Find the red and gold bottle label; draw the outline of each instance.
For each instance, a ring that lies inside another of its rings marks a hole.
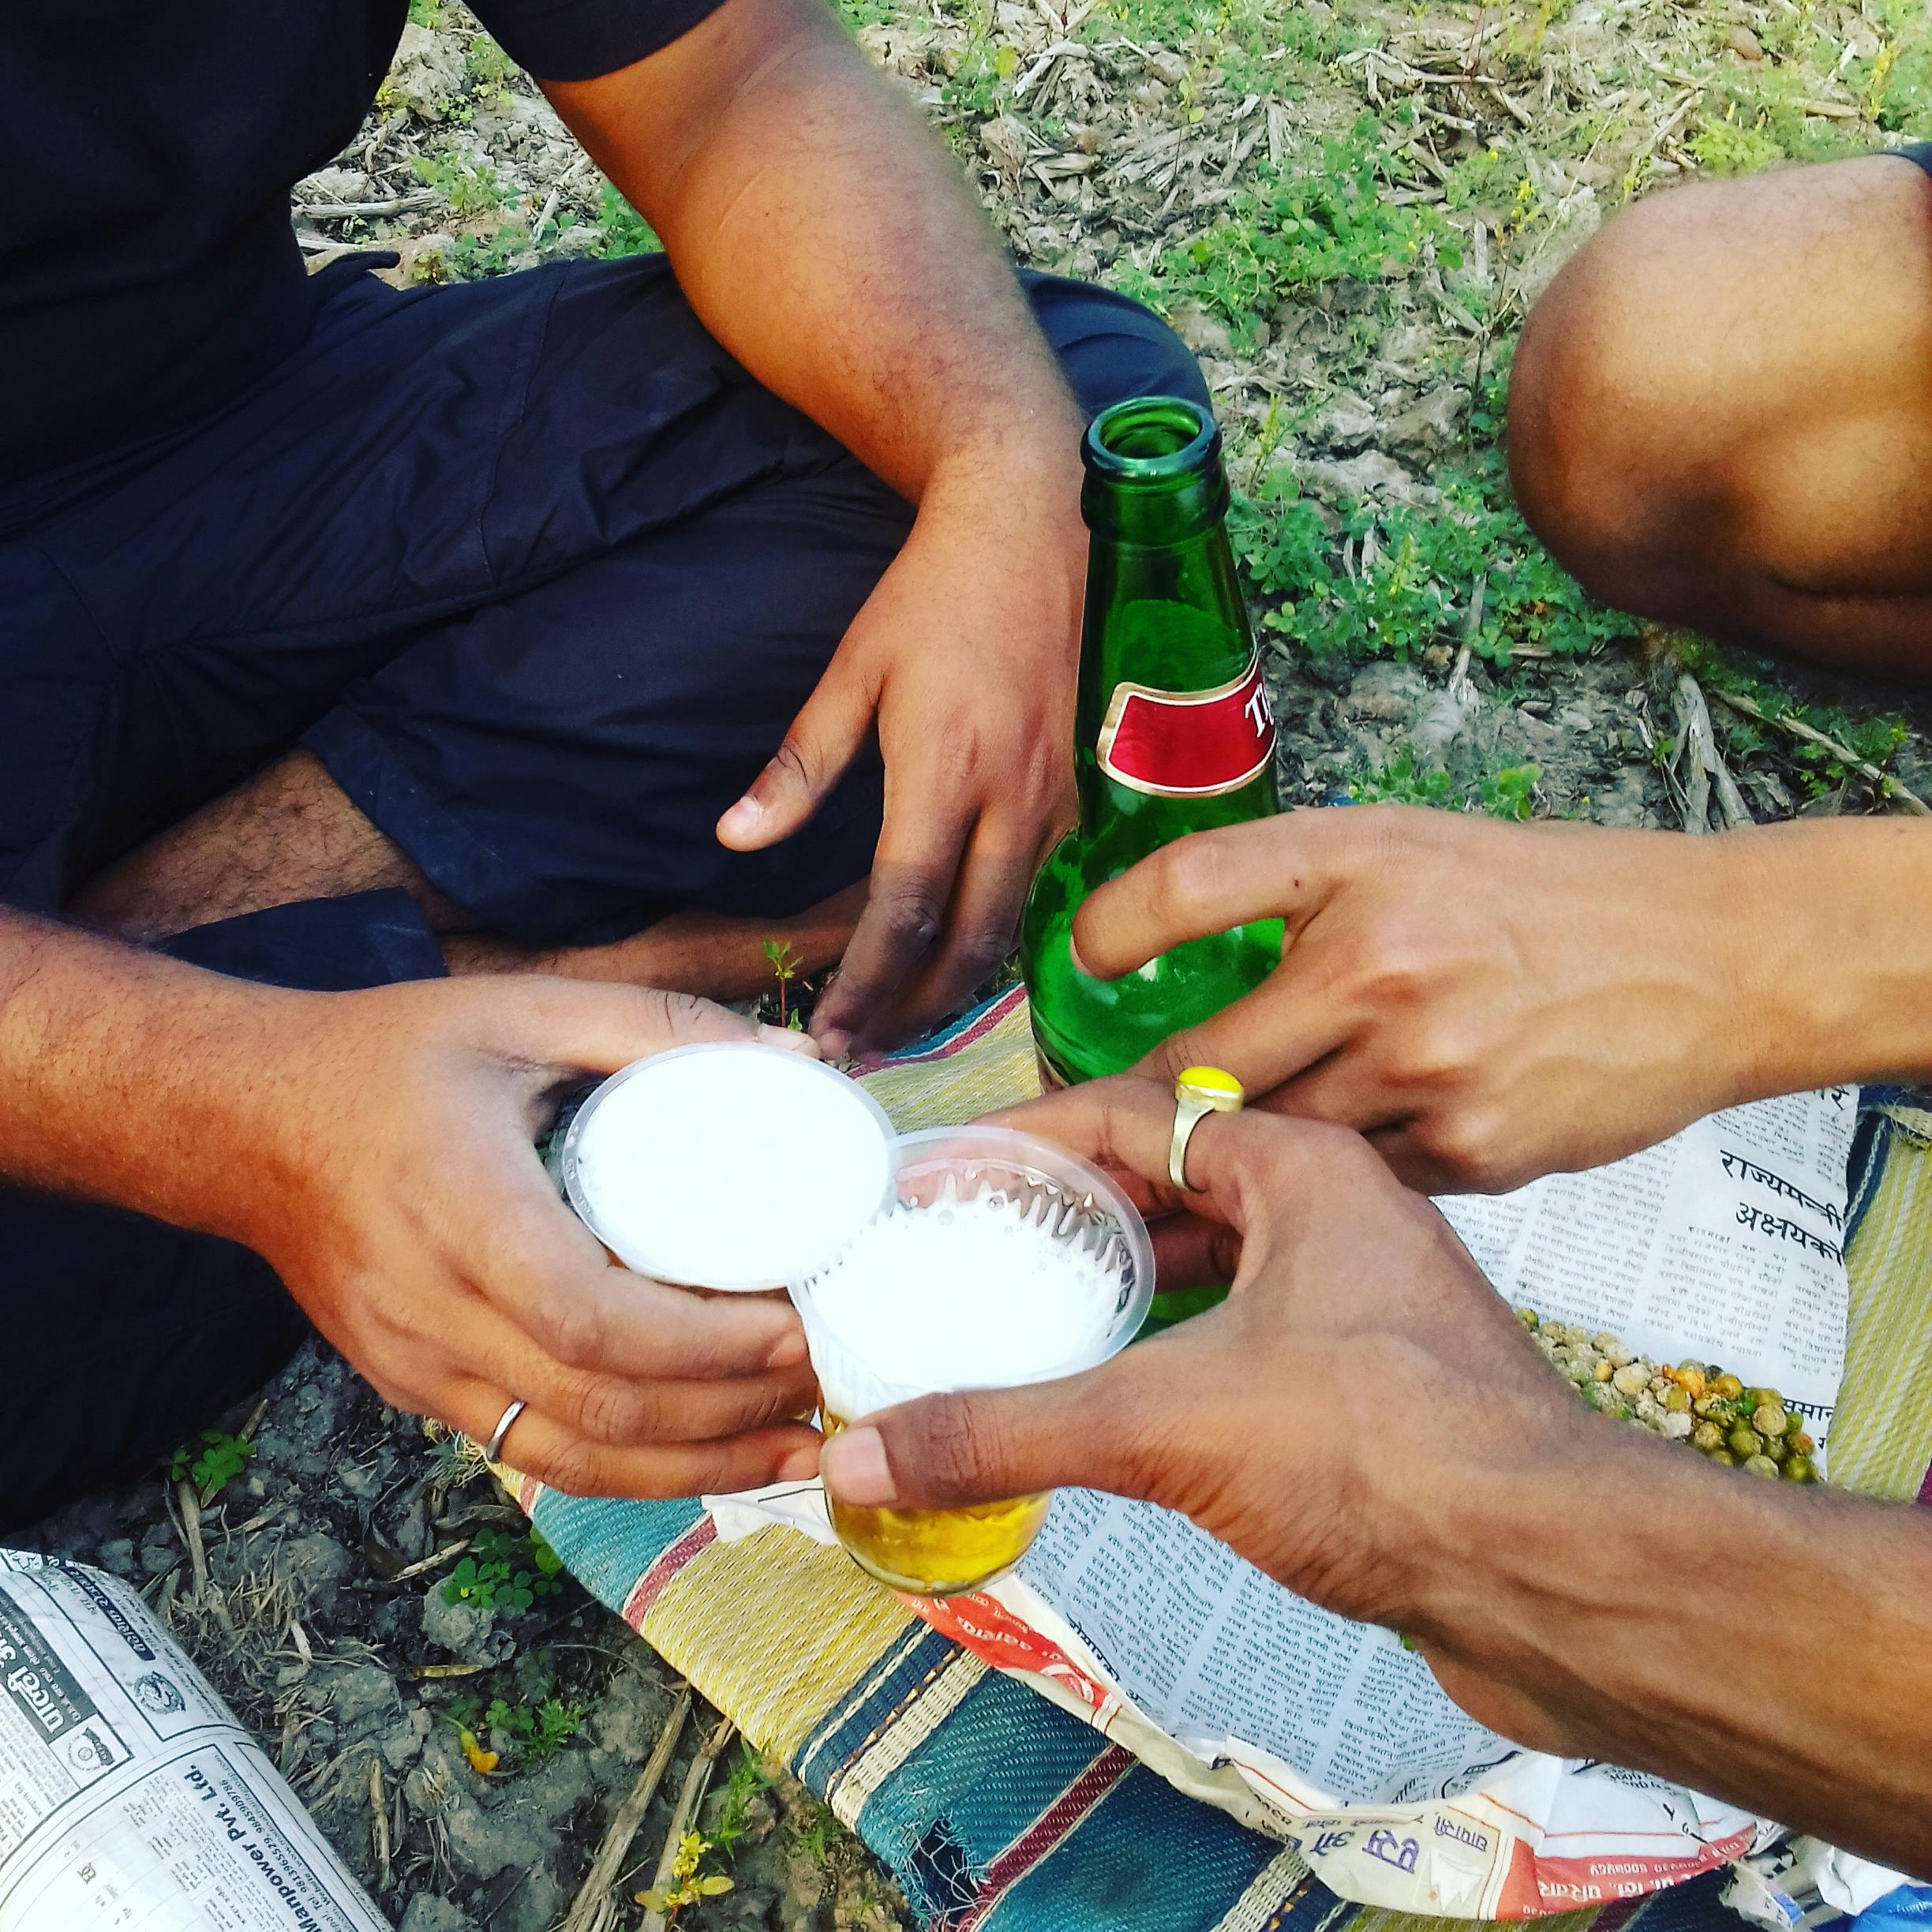
[[[1275,734],[1257,654],[1241,676],[1208,691],[1177,693],[1122,680],[1112,692],[1096,748],[1101,769],[1114,781],[1143,793],[1174,797],[1208,796],[1232,792],[1268,769],[1275,751]]]

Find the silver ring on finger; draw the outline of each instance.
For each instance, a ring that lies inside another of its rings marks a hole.
[[[527,1406],[524,1399],[519,1398],[511,1400],[504,1412],[485,1447],[484,1453],[486,1462],[495,1463],[500,1459],[507,1432]]]
[[[1245,1103],[1245,1089],[1234,1076],[1219,1068],[1200,1065],[1181,1069],[1174,1083],[1176,1110],[1168,1164],[1169,1178],[1175,1188],[1196,1192],[1185,1179],[1185,1159],[1189,1141],[1199,1122],[1209,1114],[1238,1112]]]

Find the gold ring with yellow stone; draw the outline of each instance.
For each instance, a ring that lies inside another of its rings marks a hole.
[[[1168,1170],[1171,1182],[1178,1188],[1194,1191],[1185,1177],[1187,1144],[1198,1122],[1208,1114],[1238,1112],[1245,1103],[1245,1091],[1238,1079],[1220,1068],[1198,1065],[1182,1069],[1175,1079],[1176,1114],[1170,1146]]]

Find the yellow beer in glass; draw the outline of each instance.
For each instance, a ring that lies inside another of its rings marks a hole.
[[[1139,1213],[1110,1178],[1052,1144],[1005,1129],[928,1129],[894,1142],[892,1198],[884,1212],[830,1264],[792,1285],[822,1389],[822,1419],[828,1436],[871,1413],[928,1394],[1047,1381],[1095,1367],[1131,1340],[1144,1320],[1152,1290],[1152,1249]],[[947,1509],[859,1508],[827,1497],[833,1530],[852,1559],[874,1578],[908,1593],[940,1597],[973,1590],[1017,1563],[1046,1519],[1050,1492]]]
[[[949,1509],[907,1509],[846,1504],[827,1492],[828,1513],[838,1539],[856,1563],[874,1579],[894,1589],[918,1595],[944,1596],[972,1590],[1010,1568],[1023,1556],[1044,1521],[1051,1492]],[[821,1416],[828,1438],[845,1425],[841,1419],[826,1411]]]

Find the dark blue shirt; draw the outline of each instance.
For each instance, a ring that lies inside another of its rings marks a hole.
[[[404,0],[4,0],[0,18],[0,488],[183,429],[264,375],[301,340],[311,322],[305,276],[289,219],[289,189],[351,140],[392,58],[406,14]],[[541,78],[576,80],[613,71],[665,46],[713,10],[721,0],[474,0],[476,13],[512,57]]]

